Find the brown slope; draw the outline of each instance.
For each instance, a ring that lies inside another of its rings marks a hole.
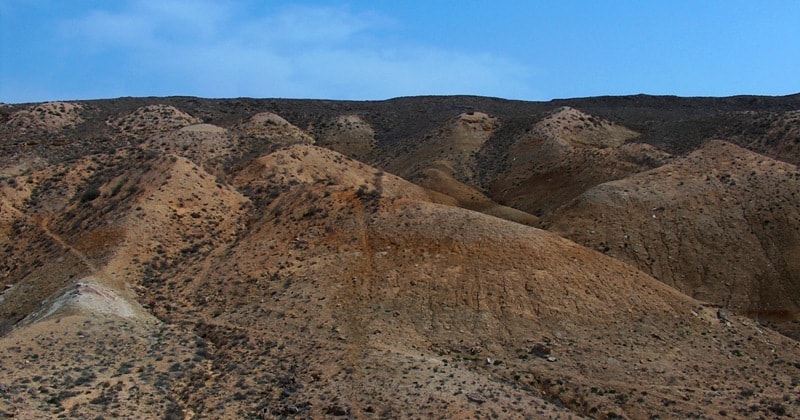
[[[800,164],[800,109],[786,112],[749,112],[739,113],[727,116],[732,121],[727,124],[720,124],[717,136],[753,151],[770,157],[797,165]]]
[[[800,229],[800,174],[796,166],[767,158],[722,141],[710,141],[700,150],[663,167],[622,180],[604,184],[588,191],[544,221],[546,227],[569,238],[633,264],[657,278],[699,299],[722,305],[758,318],[770,319],[776,316],[784,321],[797,321],[800,302],[800,277]]]
[[[570,107],[563,107],[553,111],[527,129],[525,133],[513,138],[510,144],[504,148],[502,159],[487,168],[484,162],[484,181],[490,196],[500,203],[537,215],[547,214],[592,187],[606,181],[622,178],[661,165],[669,159],[669,155],[645,144],[625,144],[626,140],[634,138],[638,134],[615,123],[589,115]],[[480,159],[489,159],[488,155],[482,154]]]
[[[80,317],[60,316],[22,327],[3,340],[2,371],[11,373],[0,409],[22,416],[113,416],[196,415],[204,417],[318,416],[349,411],[353,416],[400,417],[545,417],[549,415],[707,417],[724,415],[753,416],[796,415],[795,379],[798,345],[735,315],[720,323],[715,310],[678,294],[630,267],[547,233],[459,209],[428,203],[438,197],[380,171],[310,147],[294,147],[265,156],[237,175],[235,188],[254,197],[252,209],[235,189],[216,182],[184,159],[121,153],[117,159],[94,158],[77,185],[66,183],[76,193],[61,197],[41,181],[40,209],[68,209],[47,229],[63,242],[61,254],[38,254],[50,263],[73,258],[76,265],[94,266],[139,285],[140,299],[164,321],[162,330],[131,328],[126,320],[104,312],[79,312]],[[83,353],[90,370],[70,359],[74,348]],[[96,186],[101,194],[78,205],[90,185]],[[102,397],[95,404],[69,392]],[[13,257],[37,258],[26,251],[12,251]],[[549,350],[554,363],[536,356]],[[143,337],[149,345],[137,347],[135,337]]]
[[[2,190],[3,195],[0,206],[3,214],[0,241],[2,248],[0,271],[4,288],[0,302],[0,323],[11,326],[38,309],[42,301],[73,282],[91,273],[91,264],[80,254],[75,252],[57,235],[52,232],[51,216],[58,213],[82,196],[79,186],[87,181],[95,171],[91,158],[86,158],[68,165],[53,166],[8,180]]]
[[[170,291],[163,289],[152,290],[153,272],[168,269],[178,259],[201,263],[203,256],[233,239],[245,218],[238,216],[249,201],[217,182],[215,178],[187,160],[173,156],[156,157],[135,149],[112,156],[92,156],[90,170],[80,162],[64,177],[45,178],[45,174],[35,174],[36,207],[28,200],[20,206],[23,211],[35,213],[39,225],[24,225],[27,215],[21,212],[14,225],[23,234],[14,236],[14,249],[9,251],[18,261],[29,253],[35,258],[46,260],[44,264],[16,264],[6,267],[6,276],[14,285],[3,293],[0,305],[6,337],[0,341],[3,357],[0,364],[12,382],[4,385],[4,395],[26,397],[5,400],[0,407],[4,414],[29,418],[45,418],[60,414],[78,417],[105,415],[116,417],[169,417],[191,415],[176,402],[186,383],[203,377],[208,369],[201,355],[208,350],[195,334],[177,326],[160,323],[140,306],[132,289],[152,291],[147,295],[165,302]],[[61,181],[80,191],[96,187],[97,195],[88,200],[81,192],[64,201],[57,193]],[[17,323],[13,332],[7,328],[9,322]]]
[[[237,215],[247,203],[247,199],[216,182],[215,178],[187,160],[175,156],[155,157],[139,149],[130,149],[108,156],[93,156],[84,160],[42,171],[17,182],[19,190],[14,200],[7,200],[2,204],[11,216],[3,219],[3,250],[6,256],[3,272],[6,284],[13,285],[0,308],[4,321],[14,323],[39,309],[39,303],[58,294],[61,289],[67,288],[86,277],[91,277],[105,287],[110,287],[129,299],[134,296],[129,287],[138,285],[142,272],[168,262],[171,258],[185,257],[188,249],[193,257],[214,248],[215,241],[228,241],[241,222]]]
[[[131,112],[120,115],[115,115],[106,120],[106,124],[124,134],[139,136],[148,135],[161,132],[166,132],[176,130],[194,124],[202,122],[195,117],[173,106],[158,104],[142,106]]]
[[[372,126],[359,115],[352,114],[350,115],[341,115],[335,118],[325,120],[313,125],[312,130],[317,145],[333,150],[355,159],[366,161],[376,145],[375,132]]]
[[[246,120],[234,126],[232,130],[243,136],[268,141],[279,144],[309,143],[314,143],[314,139],[297,127],[291,124],[280,116],[269,112],[262,112],[251,116]]]
[[[171,301],[153,299],[154,311],[178,324],[190,325],[211,344],[210,375],[204,383],[187,384],[181,404],[207,417],[240,416],[256,413],[318,415],[348,411],[355,416],[485,416],[558,415],[561,404],[574,413],[590,415],[663,413],[678,417],[717,415],[720,409],[746,411],[754,398],[763,399],[765,411],[784,394],[797,354],[797,344],[734,316],[730,327],[720,323],[713,311],[624,264],[546,232],[476,213],[423,201],[428,193],[399,179],[351,161],[336,162],[335,154],[308,146],[297,146],[262,157],[236,177],[235,186],[270,198],[256,200],[256,216],[245,234],[201,265],[187,260],[161,271],[145,295],[169,289]],[[771,361],[778,379],[759,391],[732,402],[741,389],[765,374]],[[537,342],[557,359],[550,363],[529,353]],[[729,366],[722,378],[718,365]],[[748,357],[729,360],[731,353]]]
[[[492,137],[500,125],[499,120],[485,113],[472,111],[459,114],[443,126],[424,136],[418,143],[411,146],[399,144],[389,157],[386,151],[382,151],[382,156],[374,158],[378,166],[428,189],[453,197],[458,206],[524,224],[533,225],[539,220],[534,216],[523,211],[498,204],[480,191],[476,177],[477,162],[475,158],[488,139]]]
[[[255,192],[250,224],[224,227],[223,220],[241,220],[231,203],[242,203],[235,193],[183,159],[167,156],[119,173],[96,163],[110,181],[99,186],[100,194],[64,220],[82,224],[60,227],[63,240],[105,271],[142,284],[141,298],[166,324],[140,324],[104,311],[65,313],[16,329],[4,342],[3,368],[14,379],[4,411],[43,417],[58,412],[72,415],[191,414],[206,417],[347,413],[357,416],[552,416],[662,413],[677,417],[715,415],[720,410],[790,410],[781,400],[797,355],[797,345],[734,316],[729,326],[719,322],[711,311],[624,264],[542,231],[429,201],[430,193],[375,169],[312,146],[294,146],[260,158],[236,177],[236,188]],[[92,253],[82,230],[112,224],[128,232],[111,252]],[[73,348],[81,348],[84,364],[78,365],[67,356]],[[139,187],[112,195],[119,179]],[[768,373],[771,378],[755,389],[752,381]],[[81,373],[77,379],[59,380],[69,371]],[[124,165],[133,159],[109,159],[108,164]],[[729,367],[723,380],[717,367],[724,362]],[[535,355],[547,352],[556,359],[551,363]],[[25,360],[34,360],[35,369],[25,369]]]

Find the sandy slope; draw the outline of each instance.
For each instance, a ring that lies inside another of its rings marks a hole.
[[[1,413],[32,418],[66,416],[242,418],[351,416],[360,418],[455,417],[543,418],[547,417],[646,418],[655,415],[674,418],[798,416],[798,343],[748,319],[683,294],[639,268],[613,245],[585,247],[553,233],[454,206],[481,192],[462,180],[496,132],[496,121],[476,111],[464,112],[423,142],[434,149],[417,155],[418,170],[450,189],[436,192],[335,152],[308,144],[314,139],[274,113],[254,113],[226,126],[197,125],[191,114],[174,107],[149,105],[104,120],[133,138],[130,147],[68,160],[3,180],[0,225],[4,290],[1,295],[0,390]],[[710,228],[736,226],[734,199],[749,199],[742,213],[775,226],[792,217],[792,189],[774,190],[775,202],[759,203],[761,186],[795,182],[796,169],[718,142],[662,168],[582,192],[607,177],[626,176],[671,158],[649,146],[624,144],[631,130],[563,108],[546,119],[540,135],[518,138],[513,150],[530,160],[529,152],[553,153],[577,168],[597,167],[584,181],[548,205],[581,196],[542,222],[579,242],[589,213],[633,220],[658,200],[702,210],[712,239],[728,238]],[[771,265],[792,264],[788,244],[793,236],[751,227]],[[539,166],[505,166],[528,182],[538,174],[562,173],[562,166]],[[714,261],[705,240],[686,244],[706,261]],[[666,230],[650,231],[644,223],[635,230],[642,243]],[[521,203],[537,199],[530,188],[515,196]],[[776,237],[789,238],[772,249],[764,244]],[[560,124],[555,134],[545,130],[547,122]],[[749,242],[747,231],[729,233]],[[566,136],[579,125],[588,131]],[[718,207],[727,219],[714,218]],[[592,210],[569,213],[583,205]]]
[[[800,200],[800,173],[796,166],[770,159],[722,141],[710,141],[701,149],[668,165],[622,180],[601,185],[588,191],[544,221],[549,228],[572,239],[631,263],[661,280],[699,298],[763,319],[790,322],[798,319],[800,258]]]

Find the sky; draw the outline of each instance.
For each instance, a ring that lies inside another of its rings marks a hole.
[[[347,100],[379,100],[402,96],[465,94],[540,101],[560,98],[640,94],[691,96],[782,95],[800,93],[800,1],[792,0],[646,0],[458,1],[374,0],[370,1],[170,0],[0,0],[0,102],[12,103],[142,96],[171,96],[340,99]]]

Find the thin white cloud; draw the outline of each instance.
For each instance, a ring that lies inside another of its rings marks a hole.
[[[375,27],[375,23],[366,15],[358,15],[331,8],[302,6],[295,6],[265,17],[247,22],[234,36],[245,43],[255,40],[270,43],[275,47],[275,43],[287,43],[291,45],[328,45],[345,43],[351,41],[359,33]]]
[[[65,23],[65,31],[93,49],[111,53],[121,52],[128,61],[136,63],[142,73],[175,81],[174,94],[188,94],[204,96],[269,96],[356,99],[375,99],[405,95],[465,93],[514,97],[529,97],[531,92],[526,84],[529,70],[510,59],[483,52],[466,50],[452,51],[424,45],[388,45],[381,41],[383,33],[395,23],[390,18],[373,13],[355,13],[346,8],[295,6],[278,10],[265,15],[253,16],[226,3],[207,1],[201,2],[136,0],[121,12],[95,11],[78,20]]]

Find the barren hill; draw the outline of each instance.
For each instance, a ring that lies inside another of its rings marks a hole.
[[[627,261],[663,281],[699,299],[709,301],[761,319],[787,322],[795,335],[799,330],[797,326],[800,295],[800,173],[796,166],[777,161],[721,141],[711,141],[695,152],[672,163],[626,179],[601,185],[588,191],[546,219],[544,226],[577,242]]]
[[[605,181],[619,179],[662,164],[670,159],[669,155],[646,144],[627,144],[626,140],[634,139],[638,134],[612,122],[589,115],[572,108],[564,107],[555,110],[528,128],[520,135],[511,137],[503,144],[488,148],[483,157],[487,163],[482,164],[484,180],[490,196],[507,205],[539,216],[548,213],[591,187]],[[491,152],[501,153],[499,161],[493,161],[490,157]]]
[[[483,193],[478,175],[479,167],[478,154],[483,148],[488,140],[494,136],[501,123],[497,118],[484,113],[471,111],[460,114],[432,132],[426,133],[417,144],[398,143],[392,152],[382,151],[373,160],[378,166],[427,188],[455,198],[458,206],[478,211],[524,224],[533,225],[539,220],[530,213],[511,207],[500,205]]]
[[[351,157],[361,160],[365,160],[375,148],[375,132],[371,125],[360,116],[356,114],[350,115],[340,115],[327,121],[323,121],[312,127],[312,132],[317,140],[317,144],[331,149]]]
[[[0,415],[28,418],[75,417],[257,418],[320,417],[681,418],[798,416],[800,346],[791,336],[800,295],[797,285],[798,170],[792,160],[799,98],[593,98],[537,103],[473,97],[422,97],[370,102],[173,98],[125,98],[62,104],[11,105],[0,109],[0,370]],[[675,145],[657,132],[683,126],[686,141]],[[780,315],[779,333],[766,324],[765,315]],[[771,125],[761,141],[752,130],[766,121]],[[730,133],[719,141],[706,141],[711,133]],[[740,114],[739,126],[721,124]]]

